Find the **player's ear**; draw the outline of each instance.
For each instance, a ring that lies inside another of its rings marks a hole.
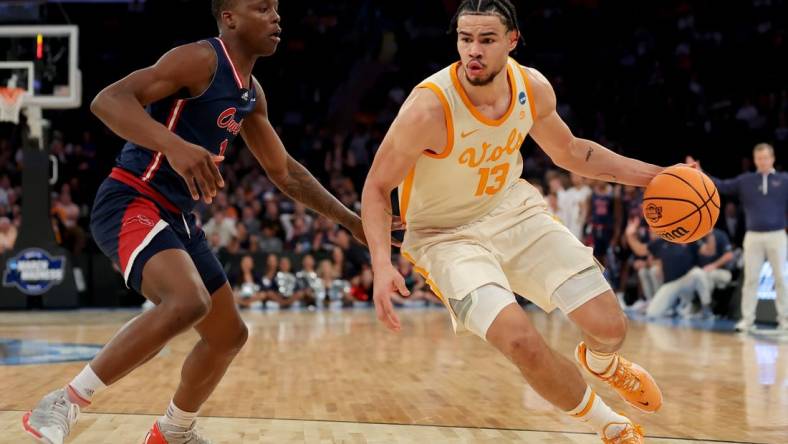
[[[236,21],[234,15],[231,11],[223,11],[221,14],[222,22],[230,29],[235,29],[236,27]]]
[[[508,33],[509,43],[509,50],[512,51],[516,48],[519,41],[520,37],[519,31],[515,30],[512,30],[512,31]]]

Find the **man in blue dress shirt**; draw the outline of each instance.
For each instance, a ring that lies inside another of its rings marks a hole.
[[[724,180],[712,178],[720,193],[737,198],[744,210],[747,230],[744,239],[744,282],[741,307],[742,318],[736,325],[737,331],[749,331],[754,324],[757,305],[757,290],[760,273],[765,260],[768,260],[772,268],[777,296],[776,305],[780,330],[788,331],[788,296],[783,268],[786,261],[786,251],[788,243],[786,236],[786,213],[788,209],[788,173],[775,171],[774,166],[775,158],[773,146],[762,142],[754,147],[753,156],[757,170]]]

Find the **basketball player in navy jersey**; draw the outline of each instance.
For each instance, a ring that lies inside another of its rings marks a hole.
[[[91,110],[118,135],[128,140],[111,172],[98,191],[92,212],[91,229],[99,248],[119,266],[127,285],[153,301],[157,306],[130,321],[68,385],[47,395],[23,418],[24,429],[41,443],[62,444],[75,422],[80,408],[89,405],[93,396],[155,356],[170,339],[193,326],[201,338],[183,363],[180,383],[165,415],[156,420],[145,439],[146,444],[200,444],[210,442],[194,432],[196,414],[215,388],[247,338],[247,330],[238,313],[230,286],[219,262],[211,252],[191,212],[198,199],[209,203],[224,184],[217,166],[235,137],[240,134],[269,177],[285,194],[348,228],[358,239],[365,241],[359,218],[325,190],[306,169],[288,155],[268,119],[266,100],[259,82],[250,74],[257,58],[275,53],[281,33],[278,0],[211,0],[220,31],[220,37],[178,47],[165,54],[155,65],[135,72],[102,91],[91,104]]]

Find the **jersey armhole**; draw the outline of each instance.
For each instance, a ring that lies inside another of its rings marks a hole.
[[[425,150],[423,154],[429,157],[437,159],[442,159],[448,157],[453,149],[454,141],[454,127],[451,109],[444,93],[440,87],[434,83],[430,82],[426,82],[417,86],[417,88],[429,89],[431,91],[435,94],[441,103],[444,113],[445,124],[447,133],[447,139],[446,144],[440,153],[436,153],[429,149]]]
[[[535,121],[537,117],[535,107],[535,102],[532,90],[530,79],[528,74],[526,68],[518,63],[518,66],[524,81],[525,85],[526,93],[528,97],[529,102],[529,106],[532,116],[532,120]]]
[[[185,100],[195,100],[200,98],[206,94],[211,88],[217,76],[219,69],[219,55],[214,45],[210,41],[206,40],[202,40],[197,43],[201,44],[205,43],[214,51],[215,59],[215,65],[213,70],[213,74],[208,84],[204,90],[195,96],[186,97]]]

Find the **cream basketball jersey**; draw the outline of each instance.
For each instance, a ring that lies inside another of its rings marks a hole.
[[[509,186],[521,177],[523,163],[520,148],[534,121],[534,104],[527,73],[517,62],[510,58],[506,68],[510,86],[511,102],[507,111],[500,119],[494,120],[484,116],[474,107],[459,80],[457,72],[459,61],[438,72],[416,87],[430,89],[442,102],[446,122],[447,146],[425,151],[399,187],[400,214],[408,229],[448,228],[461,226],[483,217],[499,204]]]

